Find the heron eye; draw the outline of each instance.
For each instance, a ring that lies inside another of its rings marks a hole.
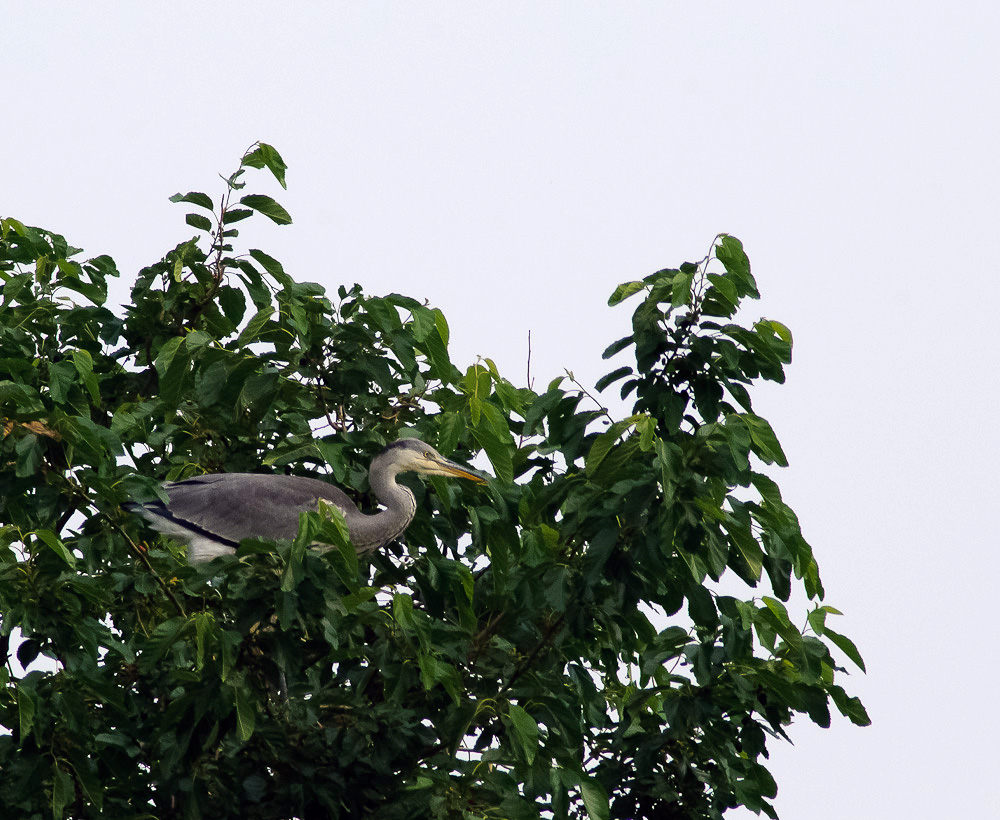
[[[432,459],[433,457],[431,452],[429,451],[425,451],[424,456],[424,457],[428,459]]]

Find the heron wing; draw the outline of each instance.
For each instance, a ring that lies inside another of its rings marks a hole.
[[[162,485],[168,500],[166,504],[156,501],[141,505],[142,510],[200,535],[237,545],[243,538],[292,539],[298,532],[299,514],[304,511],[315,511],[321,498],[350,514],[357,509],[345,493],[322,480],[296,476],[268,475],[244,473],[220,473],[199,476]]]

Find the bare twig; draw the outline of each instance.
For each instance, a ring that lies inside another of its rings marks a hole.
[[[613,423],[615,419],[604,405],[577,380],[571,371],[565,370],[566,374],[570,381],[576,388],[579,394],[587,398],[595,404],[601,414],[607,417]]]
[[[183,606],[178,598],[174,594],[165,581],[156,571],[149,560],[145,551],[137,544],[132,539],[124,529],[116,522],[112,522],[112,524],[124,538],[128,544],[132,552],[143,562],[150,573],[156,580],[177,611],[182,617],[186,617],[186,613]]]
[[[533,378],[531,372],[531,356],[532,352],[531,339],[531,331],[529,328],[527,336],[527,354],[526,377],[526,385],[529,390],[533,390]]]
[[[482,628],[477,632],[472,641],[474,648],[469,660],[470,664],[475,662],[482,650],[483,646],[495,631],[502,621],[506,613],[501,611],[494,614]]]
[[[501,697],[507,693],[521,676],[528,670],[540,654],[550,643],[556,632],[562,625],[566,618],[565,610],[549,627],[538,643],[525,659],[520,663],[511,676],[501,689],[497,697]]]

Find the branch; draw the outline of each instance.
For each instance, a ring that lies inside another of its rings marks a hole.
[[[560,615],[549,627],[539,642],[531,652],[517,667],[509,680],[501,689],[498,694],[498,698],[503,696],[512,688],[514,684],[530,667],[540,654],[544,648],[550,644],[553,637],[558,628],[562,625],[566,617],[566,611],[563,611]]]
[[[116,522],[112,522],[112,524],[124,538],[128,544],[132,552],[143,562],[150,573],[157,581],[164,592],[182,617],[186,617],[186,613],[182,604],[164,580],[156,571],[149,560],[145,550],[135,543],[125,530]]]

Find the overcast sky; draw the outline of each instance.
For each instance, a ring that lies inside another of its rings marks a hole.
[[[998,275],[996,255],[1000,74],[1000,5],[985,2],[689,3],[542,3],[101,3],[3,3],[0,12],[2,102],[0,213],[59,232],[88,253],[115,257],[125,281],[192,233],[169,194],[198,189],[215,196],[245,149],[258,139],[275,144],[289,165],[287,193],[256,174],[250,185],[276,196],[294,216],[290,228],[244,222],[247,241],[279,258],[295,278],[426,298],[449,318],[456,363],[490,355],[513,381],[523,383],[529,330],[536,385],[568,369],[590,384],[610,368],[598,358],[604,345],[625,333],[631,305],[609,310],[605,300],[617,283],[704,256],[717,232],[742,238],[764,298],[749,313],[784,321],[796,336],[788,384],[758,391],[756,406],[778,432],[792,465],[777,476],[818,556],[830,603],[847,613],[835,627],[856,639],[870,670],[844,681],[866,704],[875,724],[863,730],[837,717],[829,731],[812,728],[805,717],[790,731],[796,744],[772,747],[778,810],[786,820],[995,817],[998,755],[995,481]]]

